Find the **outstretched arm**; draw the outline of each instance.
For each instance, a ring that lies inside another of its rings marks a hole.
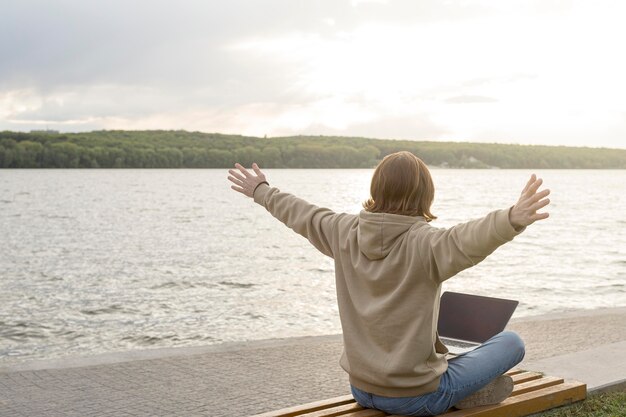
[[[319,207],[293,195],[285,192],[281,192],[278,188],[269,186],[265,176],[261,171],[256,163],[251,164],[256,176],[248,172],[244,167],[237,163],[235,165],[240,172],[230,169],[228,179],[235,184],[231,188],[253,198],[255,202],[263,206],[275,217],[297,233],[308,239],[316,248],[329,257],[333,257],[333,249],[332,240],[334,225],[338,219],[343,213],[336,213],[327,208]]]
[[[459,272],[480,262],[500,246],[509,241],[525,230],[526,226],[548,217],[548,213],[537,213],[538,210],[548,205],[550,201],[545,197],[551,192],[547,190],[536,192],[543,181],[533,174],[522,191],[517,203],[508,209],[494,210],[484,217],[454,226],[448,229],[440,229],[424,226],[419,238],[420,254],[424,263],[427,274],[439,283],[455,275]]]

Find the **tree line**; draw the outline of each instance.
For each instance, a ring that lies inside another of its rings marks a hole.
[[[256,162],[263,168],[372,168],[387,154],[403,150],[412,152],[429,165],[456,168],[626,168],[626,150],[622,149],[481,143],[389,140],[352,137],[306,136],[268,138],[181,131],[128,131],[105,130],[81,133],[0,132],[0,168],[231,168],[236,161],[247,167]]]

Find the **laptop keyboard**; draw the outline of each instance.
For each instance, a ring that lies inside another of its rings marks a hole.
[[[478,343],[472,343],[464,342],[456,340],[452,340],[444,337],[440,337],[440,339],[445,345],[458,347],[462,348],[475,347],[479,345]]]

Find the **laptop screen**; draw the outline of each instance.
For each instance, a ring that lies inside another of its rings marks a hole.
[[[438,332],[440,336],[482,343],[503,330],[511,317],[519,302],[514,300],[496,298],[451,292],[445,292],[441,297],[438,324]]]

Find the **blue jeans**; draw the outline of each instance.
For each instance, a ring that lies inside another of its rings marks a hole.
[[[414,397],[386,397],[368,393],[351,385],[352,395],[361,406],[380,410],[390,414],[397,414],[411,416],[430,416],[444,413],[461,400],[482,388],[497,377],[521,362],[525,354],[524,343],[516,333],[509,331],[504,331],[496,335],[474,350],[448,360],[448,369],[441,377],[440,384],[437,391]]]

